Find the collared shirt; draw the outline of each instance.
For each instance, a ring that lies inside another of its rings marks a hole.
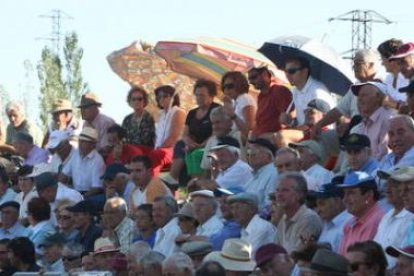
[[[23,163],[24,165],[28,165],[33,166],[42,163],[47,163],[49,159],[49,152],[35,145],[33,145],[33,146],[29,152]]]
[[[30,240],[34,243],[36,254],[43,256],[43,248],[39,247],[39,246],[43,244],[46,237],[50,235],[55,233],[56,231],[52,223],[48,220],[44,221],[42,221],[38,223],[34,226],[30,226],[29,229],[31,232],[29,236],[28,236]]]
[[[100,178],[104,173],[105,169],[105,165],[102,157],[96,150],[92,150],[89,154],[83,157],[77,149],[74,156],[71,160],[63,169],[63,173],[67,176],[72,177],[73,187],[78,191],[82,192],[89,191],[91,188],[102,187],[102,182]]]
[[[219,173],[215,180],[220,187],[227,189],[234,187],[240,186],[240,187],[244,188],[245,184],[253,177],[251,167],[245,162],[240,159],[230,167],[223,171]]]
[[[83,127],[92,127],[96,129],[98,133],[98,139],[96,147],[98,150],[103,148],[108,145],[107,129],[112,126],[116,124],[116,122],[111,118],[106,115],[99,113],[92,122],[92,123],[85,121]]]
[[[349,221],[345,224],[343,238],[340,245],[339,253],[345,256],[346,250],[348,247],[356,242],[360,242],[370,240],[374,238],[377,232],[378,226],[381,220],[384,215],[383,209],[377,203],[369,209],[362,217],[358,218],[354,217]]]
[[[223,224],[221,220],[219,219],[217,215],[213,215],[206,221],[198,226],[196,232],[197,230],[196,235],[201,236],[206,236],[208,237],[217,232],[220,231],[223,226]]]
[[[252,245],[252,255],[254,256],[258,248],[265,244],[272,243],[275,241],[277,231],[275,226],[269,222],[261,218],[256,213],[250,221],[246,228],[241,228],[241,239],[245,240]]]
[[[395,153],[391,152],[383,157],[379,164],[378,169],[381,170],[389,171],[393,168],[397,166],[399,167],[408,166],[413,166],[414,164],[414,146],[413,146],[406,152],[405,152],[403,156],[397,162],[396,160]]]
[[[223,227],[217,232],[209,237],[209,241],[212,245],[213,247],[213,251],[219,251],[221,250],[225,240],[229,239],[230,238],[239,238],[240,236],[241,228],[240,224],[239,224],[233,220],[225,220],[223,223]]]
[[[18,193],[13,200],[17,202],[20,204],[19,213],[19,219],[22,219],[27,217],[27,205],[30,200],[35,197],[39,197],[35,186],[33,186],[33,187],[25,196],[23,192]]]
[[[309,102],[314,99],[322,99],[328,103],[331,109],[336,106],[336,102],[329,92],[329,91],[324,84],[309,76],[309,77],[304,87],[300,90],[296,87],[292,88],[293,99],[296,109],[296,115],[299,126],[300,125],[304,124],[305,120],[304,110],[306,109]]]
[[[46,271],[47,272],[59,272],[64,273],[65,271],[64,263],[63,262],[62,258],[57,259],[55,262],[51,264],[47,263],[44,263],[44,268]]]
[[[389,120],[395,112],[385,108],[381,106],[368,118],[364,118],[362,122],[352,128],[351,133],[363,134],[369,137],[371,144],[372,153],[373,157],[379,160],[385,155],[389,152],[388,145],[388,136],[387,132],[389,128]]]
[[[27,237],[31,234],[29,229],[23,226],[20,222],[16,222],[13,226],[7,229],[1,228],[0,229],[0,239],[6,239],[4,238],[11,239],[18,237]]]
[[[338,252],[341,240],[343,236],[343,231],[345,224],[353,217],[345,209],[330,221],[324,221],[322,231],[318,242],[323,243],[329,243],[331,246],[333,252]]]
[[[60,173],[67,164],[70,163],[73,158],[74,158],[75,154],[76,151],[74,147],[72,147],[70,152],[68,156],[65,160],[62,160],[60,156],[56,153],[52,155],[50,162],[48,165],[48,169],[50,172],[59,173]]]
[[[375,177],[376,171],[378,170],[379,162],[375,159],[371,157],[362,167],[359,171],[361,171],[366,172],[366,173]]]
[[[130,195],[130,209],[133,210],[142,204],[152,204],[155,198],[161,196],[168,196],[166,195],[172,196],[171,190],[167,187],[163,181],[156,177],[153,177],[143,191],[139,186],[135,186]]]
[[[116,227],[114,230],[115,230],[120,246],[120,252],[125,253],[129,251],[130,246],[132,242],[135,229],[135,222],[131,219],[129,217],[125,217]]]
[[[65,185],[61,183],[58,183],[58,187],[56,197],[54,202],[59,201],[64,199],[68,199],[76,203],[83,200],[83,196],[77,191],[74,189],[70,188]]]
[[[178,223],[177,218],[173,218],[165,225],[157,230],[155,244],[153,250],[161,253],[167,257],[174,253],[175,252],[176,246],[175,240],[180,233],[181,235],[181,231],[178,225]]]
[[[311,187],[308,182],[308,189],[310,190],[314,190],[319,191],[322,185],[330,182],[333,176],[333,173],[325,168],[318,164],[314,164],[304,172],[311,178],[317,181],[312,182],[318,186],[314,187]]]
[[[0,197],[0,205],[6,202],[11,201],[15,201],[15,198],[17,194],[10,188],[7,188],[6,192]]]
[[[301,236],[308,237],[313,236],[317,239],[319,238],[322,228],[322,222],[319,216],[315,212],[304,205],[302,205],[296,213],[295,215],[290,218],[287,218],[285,213],[277,226],[278,231],[277,232],[276,244],[279,244],[284,247],[289,254],[293,251],[298,249],[305,244],[302,241]]]
[[[262,210],[265,206],[269,204],[270,202],[268,195],[276,190],[277,180],[278,174],[276,169],[273,163],[270,163],[263,166],[256,171],[253,171],[253,178],[248,181],[245,186],[245,191],[248,192],[253,193],[257,195],[259,200],[259,210]]]
[[[398,248],[404,247],[410,224],[414,219],[414,214],[405,209],[403,209],[396,214],[395,213],[395,209],[393,208],[385,214],[379,224],[377,232],[375,236],[374,240],[382,246],[385,251],[387,246],[394,246]],[[396,259],[391,257],[387,254],[386,256],[388,261],[388,267],[393,268],[396,263]]]

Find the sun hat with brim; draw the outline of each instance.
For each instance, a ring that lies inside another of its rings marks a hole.
[[[399,92],[404,93],[414,93],[414,80],[410,82],[409,85],[406,86],[399,89]]]
[[[180,217],[189,218],[195,219],[193,211],[193,206],[191,202],[186,202],[181,208],[174,216],[176,217]]]
[[[355,84],[351,86],[351,89],[354,95],[358,96],[360,90],[363,86],[367,85],[371,85],[377,88],[382,94],[387,95],[387,85],[381,82],[377,81],[369,81],[367,82]]]
[[[224,148],[229,147],[240,148],[240,144],[238,140],[230,136],[223,136],[225,137],[218,138],[218,142],[217,145],[210,148],[210,151],[218,150]]]
[[[101,237],[96,240],[94,244],[94,255],[102,254],[103,253],[117,252],[121,251],[119,249],[109,238],[105,237]]]
[[[48,144],[47,142],[46,148],[51,149],[55,149],[61,142],[70,140],[70,133],[66,131],[56,130],[51,132],[48,139]]]
[[[403,58],[409,55],[414,54],[414,44],[413,42],[409,42],[409,43],[402,44],[398,49],[396,53],[390,57],[389,56],[389,60],[391,60]]]
[[[267,139],[263,138],[258,138],[256,139],[248,140],[249,143],[252,144],[258,145],[267,149],[274,155],[277,149],[275,145]]]
[[[321,273],[324,275],[336,276],[349,275],[348,272],[349,263],[346,258],[330,250],[322,248],[317,250],[310,263],[309,267],[305,267],[301,268],[301,272]]]
[[[288,146],[295,149],[302,147],[303,148],[307,148],[315,154],[321,160],[323,160],[324,154],[323,155],[323,150],[320,144],[314,140],[306,140],[296,143],[289,143]]]
[[[352,172],[351,172],[346,175],[342,184],[341,184],[337,186],[343,189],[350,188],[352,188],[365,187],[374,189],[378,188],[375,180],[373,177],[366,173],[361,171],[354,171]]]
[[[215,251],[210,253],[204,257],[203,262],[210,261],[216,261],[220,263],[226,270],[231,271],[253,271],[257,263],[251,259],[252,246],[248,242],[241,239],[227,239],[224,243],[221,251]]]
[[[328,103],[325,100],[316,98],[312,100],[307,104],[307,108],[310,108],[315,109],[323,113],[325,113],[329,112],[331,108],[330,107]]]
[[[414,167],[410,166],[406,166],[408,167],[399,167],[395,168],[391,171],[379,170],[377,172],[378,177],[382,179],[392,179],[399,182],[413,181],[414,179]]]
[[[231,196],[227,198],[227,202],[231,204],[237,202],[241,202],[245,203],[258,207],[259,201],[258,196],[255,194],[247,192],[243,192]]]
[[[394,246],[387,246],[385,252],[389,255],[396,258],[400,256],[401,255],[414,259],[414,245],[410,245],[403,248],[398,248]]]
[[[214,192],[210,190],[196,190],[198,191],[191,192],[189,195],[190,198],[199,197],[215,198],[214,197]]]
[[[212,252],[212,248],[213,248],[211,243],[206,241],[188,241],[190,242],[186,242],[181,245],[181,251],[190,256],[196,256],[205,255],[211,252]]]
[[[257,267],[259,267],[271,260],[273,259],[273,257],[279,254],[288,254],[285,248],[279,245],[272,243],[268,244],[266,244],[258,248],[257,253],[256,251],[255,259]]]
[[[58,99],[52,104],[52,108],[51,112],[52,114],[65,111],[73,111],[73,109],[72,105],[70,101],[65,99]]]
[[[79,140],[84,141],[95,143],[97,142],[98,138],[98,133],[96,129],[89,127],[84,127],[81,132],[79,136]]]
[[[85,108],[93,106],[101,106],[102,104],[96,94],[92,92],[90,92],[83,95],[82,94],[80,105],[79,104],[78,108]]]

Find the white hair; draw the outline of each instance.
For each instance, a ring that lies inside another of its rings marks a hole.
[[[8,113],[13,110],[19,113],[24,115],[25,113],[25,111],[23,103],[19,101],[11,101],[9,102],[8,102],[5,109],[6,111],[6,113]]]
[[[180,252],[170,256],[166,259],[163,262],[163,269],[164,271],[165,267],[170,266],[175,267],[181,271],[179,272],[184,272],[188,271],[193,272],[194,268],[194,265],[192,259],[186,254],[182,252]]]

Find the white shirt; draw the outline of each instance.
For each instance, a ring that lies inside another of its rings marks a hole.
[[[55,201],[59,201],[64,199],[68,199],[75,202],[76,203],[83,200],[83,196],[77,191],[74,189],[70,188],[63,184],[62,183],[58,183],[58,187]]]
[[[209,237],[214,234],[221,230],[223,227],[223,222],[219,219],[217,215],[213,215],[205,222],[197,227],[197,230],[196,235],[201,236],[205,236]]]
[[[345,116],[349,118],[351,118],[354,116],[359,114],[359,111],[357,105],[357,96],[355,96],[351,90],[350,88],[347,93],[340,99],[336,108]]]
[[[62,171],[65,166],[69,163],[70,163],[74,156],[75,148],[74,150],[73,146],[67,158],[63,161],[62,161],[61,157],[57,154],[56,153],[52,155],[51,159],[48,165],[48,171],[52,172],[57,173],[59,172],[59,168],[61,165],[60,171]]]
[[[304,111],[307,107],[308,103],[312,100],[316,98],[321,99],[327,102],[332,110],[336,106],[336,102],[329,92],[329,91],[324,84],[309,76],[309,77],[304,87],[300,91],[296,86],[292,90],[293,100],[295,105],[296,111],[296,115],[299,126],[300,125],[304,124],[305,118]]]
[[[400,93],[398,90],[399,88],[407,86],[409,84],[409,80],[404,77],[401,73],[398,73],[397,78],[396,85],[395,89],[393,86],[394,76],[392,73],[387,73],[385,77],[384,82],[387,86],[387,95],[397,102],[405,102],[407,97],[406,98],[406,93]]]
[[[333,173],[325,168],[318,164],[315,164],[309,168],[305,171],[305,173],[310,179],[315,180],[311,182],[313,183],[308,183],[308,189],[311,190],[319,191],[321,186],[324,184],[330,183],[330,182],[333,177]],[[316,187],[313,186],[316,185]]]
[[[245,161],[239,160],[234,164],[225,170],[220,172],[215,180],[220,187],[227,189],[238,186],[244,187],[247,182],[253,177],[251,168]]]
[[[377,232],[374,240],[382,246],[384,250],[388,246],[394,246],[398,248],[401,248],[405,246],[404,242],[405,242],[407,235],[409,227],[414,218],[414,214],[410,212],[403,208],[399,213],[395,214],[394,215],[395,209],[393,208],[385,214],[379,224]],[[388,255],[386,255],[388,262],[388,268],[393,268],[396,263],[396,258],[391,257]]]
[[[249,192],[257,195],[259,200],[259,210],[262,210],[266,206],[270,205],[270,201],[268,195],[276,190],[277,180],[278,175],[277,170],[273,163],[268,163],[270,164],[265,165],[256,171],[253,172],[253,178],[248,181],[245,186],[245,192]]]
[[[76,190],[81,192],[88,191],[92,188],[98,187],[102,187],[102,182],[100,178],[104,174],[105,168],[105,164],[103,159],[101,155],[95,150],[91,151],[87,156],[83,157],[80,154],[79,150],[75,150],[73,157],[68,164],[64,167],[62,172],[67,176],[72,177],[73,186]]]
[[[250,221],[247,227],[241,229],[241,239],[242,239],[248,242],[252,245],[252,255],[254,256],[258,248],[265,244],[274,243],[276,237],[277,231],[275,226],[269,222],[261,218],[256,214]]]
[[[161,253],[167,257],[171,255],[175,252],[176,246],[175,240],[177,236],[181,234],[181,231],[178,225],[178,223],[177,218],[173,218],[163,227],[157,230],[156,235],[154,246],[153,250],[158,252]]]
[[[15,198],[14,200],[20,204],[19,213],[19,219],[22,219],[27,217],[27,205],[30,200],[35,197],[39,197],[35,186],[34,185],[32,189],[23,199],[23,192],[18,193]]]
[[[166,113],[164,109],[160,112],[160,116],[158,121],[156,124],[156,139],[155,148],[159,148],[165,141],[170,135],[171,131],[174,126],[172,126],[172,118],[173,120],[175,114],[180,108],[177,106],[172,106]]]
[[[233,101],[233,105],[235,114],[238,118],[244,122],[245,122],[245,115],[243,111],[245,107],[252,106],[254,110],[255,114],[257,110],[257,103],[252,96],[247,93],[243,93],[245,94],[239,94],[237,98]],[[232,129],[236,130],[238,129],[235,123],[233,123]]]

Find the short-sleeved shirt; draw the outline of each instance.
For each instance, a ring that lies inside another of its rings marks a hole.
[[[293,110],[292,99],[293,101],[292,94],[288,88],[282,85],[276,84],[272,84],[269,89],[268,93],[260,93],[258,96],[258,100],[256,116],[256,123],[252,133],[256,136],[259,136],[265,133],[274,132],[279,131],[282,127],[279,120],[280,114],[285,113],[291,104],[292,106],[291,110]]]
[[[186,118],[185,125],[188,127],[190,136],[195,142],[200,144],[207,140],[211,135],[212,133],[212,127],[210,119],[210,114],[212,110],[216,107],[220,106],[220,105],[216,103],[212,103],[209,108],[208,112],[200,119],[199,120],[196,116],[197,108],[190,110]]]
[[[111,118],[101,113],[99,113],[92,122],[92,123],[85,121],[84,122],[83,127],[91,127],[96,129],[98,133],[98,137],[97,148],[98,150],[103,148],[107,146],[108,144],[107,129],[115,124],[115,121]]]

